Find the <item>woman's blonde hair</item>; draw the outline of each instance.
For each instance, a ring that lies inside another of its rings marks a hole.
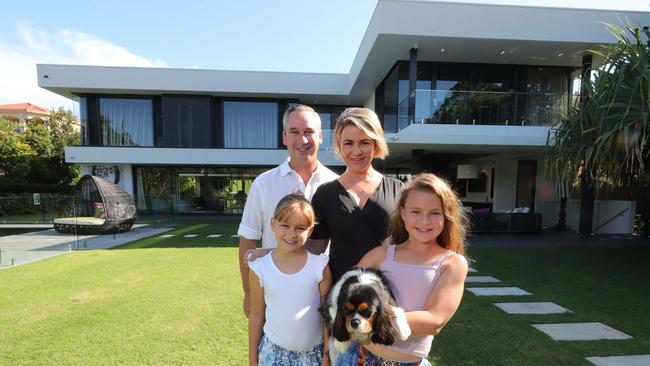
[[[351,125],[360,129],[374,141],[375,146],[373,158],[384,159],[389,153],[388,147],[384,137],[384,133],[377,115],[371,109],[352,107],[344,110],[337,119],[334,133],[333,148],[336,154],[340,157],[340,152],[339,145],[342,131],[346,127]]]
[[[437,243],[442,247],[453,251],[461,255],[465,255],[465,245],[468,223],[468,217],[462,209],[462,204],[455,192],[445,180],[433,174],[428,173],[424,173],[413,177],[402,189],[396,207],[389,220],[389,234],[393,243],[397,244],[405,242],[409,237],[408,233],[405,228],[404,222],[401,216],[401,210],[405,207],[405,203],[410,193],[416,191],[421,191],[434,193],[441,199],[444,218],[443,230],[437,239]]]
[[[275,209],[273,218],[277,221],[283,222],[287,222],[289,218],[298,214],[305,220],[308,227],[313,227],[315,223],[315,214],[313,208],[308,200],[302,194],[296,193],[292,193],[283,197],[278,203]]]

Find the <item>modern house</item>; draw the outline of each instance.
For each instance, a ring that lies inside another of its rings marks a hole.
[[[602,23],[621,24],[621,19],[638,26],[650,25],[650,13],[641,12],[476,4],[462,2],[379,0],[349,72],[340,74],[57,65],[43,64],[37,66],[39,86],[79,102],[82,130],[81,146],[66,147],[66,162],[81,164],[82,173],[108,175],[134,197],[141,212],[212,212],[237,213],[241,208],[251,181],[257,174],[283,161],[287,157],[281,142],[281,114],[291,102],[312,105],[321,115],[326,136],[320,161],[336,169],[342,165],[328,149],[334,120],[346,106],[365,106],[375,110],[384,124],[391,155],[376,167],[388,175],[404,177],[424,170],[439,173],[454,182],[466,205],[476,211],[505,212],[514,210],[540,213],[544,225],[555,225],[560,202],[555,182],[544,175],[543,153],[550,126],[563,114],[579,92],[578,76],[600,61],[587,50],[614,40]],[[602,232],[629,232],[633,208],[598,229]],[[594,226],[610,218],[613,209],[604,203],[596,209]],[[575,228],[577,217],[575,204],[569,203],[567,222]]]

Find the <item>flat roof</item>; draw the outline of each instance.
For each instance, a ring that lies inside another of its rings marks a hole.
[[[37,69],[39,86],[68,98],[81,93],[134,94],[200,94],[220,96],[271,98],[296,98],[307,104],[363,104],[397,60],[407,60],[411,47],[417,47],[420,61],[462,62],[580,67],[582,55],[588,50],[598,45],[609,44],[615,40],[602,23],[621,24],[622,19],[639,26],[650,24],[650,12],[559,8],[547,7],[416,0],[380,0],[377,4],[349,72],[340,74],[157,68],[38,64]]]

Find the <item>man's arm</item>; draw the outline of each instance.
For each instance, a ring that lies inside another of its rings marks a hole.
[[[256,248],[256,240],[251,240],[244,237],[240,235],[239,246],[239,265],[242,282],[242,286],[244,293],[243,311],[248,318],[250,307],[250,295],[249,272],[248,261],[246,257],[246,253],[250,250]]]

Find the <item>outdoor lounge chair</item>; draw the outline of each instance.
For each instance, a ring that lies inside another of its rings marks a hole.
[[[72,201],[66,206],[63,213],[60,217],[53,220],[55,230],[64,233],[95,234],[113,233],[127,231],[131,228],[136,219],[136,209],[134,199],[120,187],[96,176],[84,175],[74,189]]]

